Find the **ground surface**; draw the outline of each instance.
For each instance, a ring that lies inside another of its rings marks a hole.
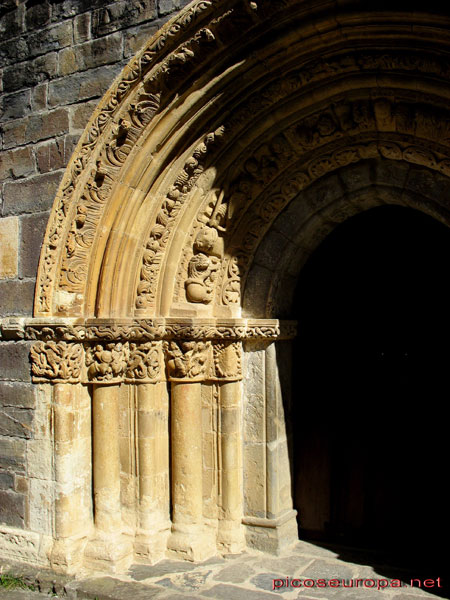
[[[257,554],[247,554],[223,558],[217,557],[196,565],[182,561],[165,560],[155,565],[133,565],[126,574],[118,576],[101,575],[72,579],[45,571],[32,570],[15,565],[9,561],[1,561],[3,573],[11,572],[31,584],[34,577],[34,586],[37,591],[0,589],[0,600],[41,600],[43,594],[74,600],[79,598],[95,600],[185,600],[203,599],[234,600],[269,600],[273,598],[313,600],[417,600],[423,598],[449,598],[444,578],[435,573],[421,574],[421,580],[410,586],[412,571],[383,565],[381,558],[342,548],[328,548],[300,541],[296,546],[284,555],[279,557]]]

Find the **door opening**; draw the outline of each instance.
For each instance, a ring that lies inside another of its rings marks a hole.
[[[300,537],[342,542],[360,547],[377,548],[401,554],[423,550],[430,560],[430,550],[448,530],[448,504],[445,490],[447,445],[445,407],[448,394],[449,337],[448,310],[450,297],[446,280],[450,255],[450,232],[445,226],[421,212],[397,206],[383,206],[357,215],[336,228],[309,259],[299,278],[296,296],[296,317],[299,321],[299,333],[294,356],[294,460],[295,502],[299,515]]]

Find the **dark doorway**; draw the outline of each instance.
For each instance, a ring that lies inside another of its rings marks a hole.
[[[314,253],[300,275],[296,297],[299,332],[294,359],[295,445],[295,498],[301,537],[341,542],[359,547],[376,548],[388,553],[392,560],[426,562],[435,565],[449,530],[447,486],[449,351],[449,301],[448,268],[450,256],[450,232],[444,225],[419,211],[395,206],[385,206],[362,213],[337,227]]]

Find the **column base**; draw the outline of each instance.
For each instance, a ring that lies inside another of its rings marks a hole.
[[[290,510],[275,519],[269,519],[253,517],[244,517],[242,521],[246,528],[246,540],[249,547],[265,552],[277,555],[298,541],[298,527],[296,519],[297,510]]]
[[[235,521],[221,520],[223,521],[219,521],[218,529],[217,542],[218,550],[223,554],[238,554],[244,550],[246,546],[245,531],[243,526]]]
[[[170,534],[170,522],[164,528],[162,525],[160,529],[151,531],[149,530],[139,530],[136,536],[134,547],[135,556],[137,561],[153,564],[166,557],[167,541]]]
[[[132,543],[124,536],[115,534],[96,537],[89,541],[86,547],[84,565],[93,570],[111,573],[113,574],[126,571],[132,563],[134,556]]]
[[[84,550],[87,543],[87,537],[84,537],[76,539],[70,538],[62,538],[55,540],[49,558],[51,568],[56,572],[72,575],[77,574],[83,565],[84,554]]]
[[[211,535],[198,527],[186,529],[180,529],[177,527],[173,529],[168,541],[167,557],[174,558],[196,562],[200,562],[209,558],[217,554],[217,549],[211,538]]]

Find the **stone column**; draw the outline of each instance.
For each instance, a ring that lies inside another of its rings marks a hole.
[[[168,349],[168,370],[171,383],[171,432],[172,446],[171,450],[172,476],[172,532],[168,543],[169,555],[194,561],[204,560],[215,553],[215,544],[210,531],[206,529],[203,518],[203,487],[202,478],[203,474],[202,453],[202,413],[201,382],[207,380],[211,366],[211,344],[207,342],[185,341],[170,341]]]
[[[91,486],[91,451],[90,440],[91,432],[90,409],[90,399],[85,387],[80,384],[84,355],[82,344],[52,341],[46,342],[35,342],[30,352],[34,382],[50,382],[54,384],[52,397],[55,493],[54,508],[55,538],[49,561],[53,569],[72,574],[76,573],[82,565],[84,548],[93,526],[92,519]]]
[[[248,379],[245,392],[247,403],[245,407],[244,421],[247,425],[245,435],[245,458],[244,475],[245,515],[243,522],[246,526],[246,536],[248,545],[267,552],[278,553],[285,547],[290,545],[298,539],[296,512],[293,508],[291,476],[291,469],[282,390],[280,382],[277,352],[277,343],[259,342],[257,344],[249,343],[247,349],[247,367]]]
[[[136,384],[137,396],[137,425],[139,494],[138,507],[138,528],[135,543],[135,553],[139,559],[155,562],[165,556],[170,528],[169,467],[168,399],[163,366],[162,342],[149,342],[141,344],[135,343],[130,344],[130,355],[125,381]]]
[[[95,537],[89,542],[86,552],[86,563],[93,568],[115,572],[127,568],[133,558],[131,541],[122,535],[122,523],[120,497],[119,411],[119,387],[122,382],[127,358],[127,346],[121,343],[98,343],[87,350],[88,378],[93,384],[93,482]]]
[[[220,550],[229,553],[237,553],[243,550],[245,546],[244,529],[242,525],[243,509],[242,465],[241,398],[241,381],[242,377],[241,358],[242,351],[240,342],[214,342],[214,374],[219,386],[219,432],[220,456],[221,462],[219,466],[220,488],[220,516],[218,526],[218,546]]]

